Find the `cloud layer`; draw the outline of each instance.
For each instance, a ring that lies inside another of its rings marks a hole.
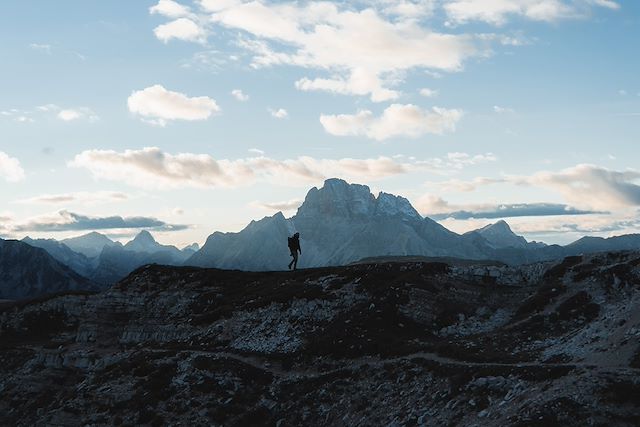
[[[175,231],[187,229],[189,227],[185,225],[167,224],[166,222],[150,217],[123,217],[119,216],[99,217],[92,217],[63,210],[55,213],[39,216],[22,223],[15,224],[10,227],[9,231],[14,233],[27,232],[52,232],[94,230],[121,229],[139,229],[144,228],[154,229],[160,231]]]
[[[249,185],[259,180],[281,185],[305,186],[309,184],[316,184],[329,177],[341,177],[356,181],[381,179],[390,176],[409,173],[415,171],[432,171],[438,173],[448,173],[476,164],[495,161],[496,157],[490,153],[474,156],[464,153],[449,153],[446,158],[433,158],[422,160],[405,160],[383,157],[364,159],[320,159],[304,156],[294,159],[278,160],[263,156],[232,160],[218,160],[207,154],[182,153],[173,155],[165,152],[156,147],[149,147],[139,150],[127,150],[120,152],[109,150],[88,150],[76,155],[69,166],[87,169],[96,177],[125,183],[144,188],[166,188],[189,187],[209,188],[216,187],[235,187]]]
[[[302,91],[319,90],[352,95],[367,95],[376,102],[396,99],[400,93],[392,88],[402,73],[414,69],[432,69],[446,71],[459,71],[468,58],[487,54],[486,42],[472,35],[440,33],[420,25],[418,18],[428,15],[432,8],[429,1],[368,2],[363,9],[345,2],[315,1],[304,2],[284,1],[237,1],[201,0],[197,18],[173,2],[161,2],[151,10],[155,13],[161,13],[175,20],[154,29],[156,36],[164,42],[174,38],[199,42],[209,33],[221,28],[240,32],[237,45],[251,55],[251,65],[256,68],[278,65],[291,65],[328,72],[329,76],[314,76],[301,78],[295,85]]]
[[[471,21],[480,21],[495,25],[503,25],[512,17],[524,18],[530,20],[551,22],[566,19],[578,18],[586,15],[594,6],[617,10],[621,6],[612,0],[580,0],[576,1],[568,0],[449,0],[442,5],[448,17],[453,23],[461,24]]]
[[[130,199],[129,195],[121,192],[105,191],[98,191],[94,192],[82,192],[51,194],[46,194],[19,200],[14,203],[29,204],[59,204],[80,203],[87,204],[110,203],[128,200]]]
[[[407,137],[416,138],[426,134],[441,134],[454,131],[457,123],[464,116],[461,110],[434,107],[430,110],[424,110],[417,106],[410,104],[405,105],[399,104],[393,104],[384,110],[381,116],[375,117],[370,110],[362,110],[355,114],[327,115],[321,115],[320,122],[327,133],[338,136],[364,136],[377,140],[383,140],[395,137]]]
[[[568,168],[558,172],[540,172],[526,178],[511,178],[517,183],[546,187],[558,192],[570,203],[575,206],[603,210],[640,206],[640,171],[633,170],[623,171],[614,171],[594,165],[586,164],[581,164],[574,167]]]
[[[161,85],[154,85],[138,91],[134,91],[128,99],[128,107],[131,112],[141,116],[145,120],[153,124],[164,126],[171,120],[185,120],[189,121],[204,120],[221,111],[215,100],[206,96],[194,97],[189,97],[179,92],[170,91],[166,89]]]
[[[458,220],[463,220],[475,218],[494,219],[516,217],[560,216],[585,215],[605,212],[599,212],[580,210],[564,204],[542,203],[522,203],[520,204],[503,204],[491,206],[471,206],[463,210],[452,211],[433,214],[429,215],[433,220],[440,220],[450,218]],[[440,205],[438,210],[442,210],[443,207],[452,208],[446,203]]]
[[[4,152],[0,151],[0,178],[2,178],[8,182],[16,182],[20,181],[25,178],[25,173],[18,159],[11,157]]]

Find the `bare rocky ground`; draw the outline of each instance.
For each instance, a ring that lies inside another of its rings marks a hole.
[[[505,426],[640,426],[640,253],[627,252],[568,258],[562,261],[515,268],[497,265],[455,266],[434,262],[387,262],[289,272],[259,273],[156,266],[142,267],[108,291],[99,294],[75,293],[18,303],[0,302],[0,425],[220,425]]]

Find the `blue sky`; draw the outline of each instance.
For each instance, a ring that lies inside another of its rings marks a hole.
[[[640,3],[633,1],[591,0],[458,0],[318,2],[215,0],[185,1],[24,1],[8,2],[0,19],[0,191],[0,237],[67,237],[95,229],[123,240],[147,227],[160,241],[180,245],[204,241],[213,230],[237,231],[252,220],[281,210],[292,216],[309,188],[335,176],[408,198],[422,214],[436,216],[446,226],[460,233],[503,218],[528,239],[565,243],[587,234],[605,236],[636,232],[640,223],[640,174],[639,170],[640,98]]]

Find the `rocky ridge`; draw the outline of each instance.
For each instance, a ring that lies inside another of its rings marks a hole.
[[[61,295],[37,301],[0,304],[0,424],[7,425],[389,425],[532,426],[637,425],[640,421],[640,376],[640,252],[622,252],[564,259],[560,262],[536,264],[522,268],[487,263],[399,262],[375,263],[287,272],[257,273],[181,267],[149,266],[139,269],[105,293]]]

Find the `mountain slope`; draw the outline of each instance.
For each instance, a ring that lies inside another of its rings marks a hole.
[[[482,258],[485,243],[457,235],[429,218],[422,218],[406,199],[381,192],[378,198],[371,194],[367,186],[347,183],[338,179],[328,179],[320,190],[312,187],[295,216],[286,220],[281,213],[253,222],[239,233],[214,233],[197,253],[187,260],[185,264],[205,267],[234,268],[253,271],[262,270],[283,270],[287,264],[289,255],[285,239],[295,231],[299,232],[303,254],[299,266],[310,267],[345,264],[370,256],[395,255],[455,256],[459,257]]]
[[[104,247],[111,247],[119,245],[119,243],[113,241],[104,235],[96,232],[91,232],[81,236],[61,240],[61,242],[74,251],[82,254],[89,258],[93,258],[99,256]]]
[[[44,249],[34,247],[24,242],[0,239],[0,299],[16,299],[29,298],[69,290],[99,290],[99,286],[76,273],[50,256]]]
[[[177,265],[181,265],[183,261],[189,254],[181,254],[178,257],[173,250],[160,250],[152,252],[129,250],[122,246],[114,246],[110,247],[105,247],[100,255],[96,260],[97,266],[90,274],[89,278],[98,283],[109,285],[117,282],[125,277],[137,268],[147,264]]]
[[[73,250],[66,245],[54,239],[32,239],[26,236],[22,241],[34,247],[38,247],[43,249],[56,260],[70,268],[77,273],[85,277],[89,277],[91,273],[95,268],[95,260],[89,258],[82,253],[79,253]]]
[[[636,331],[640,330],[640,253],[612,253],[515,268],[485,263],[453,266],[430,262],[379,263],[288,272],[259,273],[156,266],[141,268],[107,292],[91,296],[67,295],[28,304],[0,305],[0,425],[317,425],[546,426],[632,426],[640,424],[638,407],[640,352]]]
[[[585,253],[602,252],[616,250],[637,250],[640,246],[640,234],[628,234],[630,235],[617,236],[608,238],[594,237],[584,237],[566,246],[566,249],[573,254]]]
[[[296,231],[300,233],[302,255],[298,265],[302,268],[349,264],[365,258],[378,257],[418,256],[494,260],[514,265],[557,259],[572,255],[610,250],[629,250],[640,249],[640,234],[607,239],[584,239],[566,247],[527,241],[513,232],[505,220],[461,235],[451,231],[429,218],[423,218],[405,198],[385,193],[374,196],[367,186],[347,183],[339,179],[328,179],[322,188],[312,188],[295,215],[287,220],[281,213],[255,221],[238,233],[215,233],[210,236],[204,246],[186,261],[184,265],[237,269],[250,271],[283,270],[290,260],[285,238]]]
[[[490,224],[482,228],[470,232],[465,234],[476,233],[483,237],[494,249],[511,247],[516,248],[526,248],[528,243],[524,237],[516,235],[505,221],[501,220],[493,224]]]

